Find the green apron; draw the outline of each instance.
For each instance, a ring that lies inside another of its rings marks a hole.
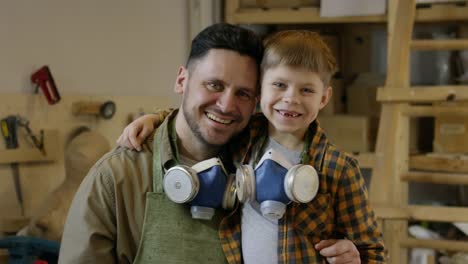
[[[144,221],[141,239],[137,254],[134,263],[153,263],[176,264],[199,263],[227,263],[218,235],[219,224],[222,218],[222,210],[217,209],[214,217],[211,221],[192,219],[189,206],[185,204],[177,204],[169,200],[164,193],[162,186],[163,172],[160,155],[160,148],[162,140],[162,127],[156,131],[156,138],[154,142],[153,185],[154,192],[148,192],[146,196],[146,204]]]

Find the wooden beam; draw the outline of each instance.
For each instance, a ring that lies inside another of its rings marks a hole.
[[[463,241],[439,240],[428,240],[430,239],[425,240],[421,239],[407,238],[408,239],[403,239],[401,242],[401,247],[408,248],[426,248],[444,250],[448,250],[456,252],[459,251],[464,252],[468,252],[468,242]]]
[[[288,24],[292,23],[296,24],[309,23],[356,23],[385,22],[385,16],[363,16],[341,17],[320,17],[320,8],[307,7],[305,8],[300,8],[296,9],[288,8],[272,8],[267,10],[259,8],[240,8],[235,12],[229,16],[230,21],[240,24],[242,23],[247,24],[253,23],[264,24]]]
[[[242,24],[248,24],[252,23],[261,24],[300,24],[323,23],[383,23],[387,21],[387,15],[363,16],[333,17],[320,17],[320,12],[319,8],[310,7],[300,8],[272,8],[268,9],[256,8],[241,8],[239,0],[229,0],[225,2],[225,9],[226,13],[225,18],[227,23]],[[415,20],[418,22],[453,21],[467,20],[468,7],[464,7],[448,5],[434,5],[430,8],[421,8],[416,10]]]
[[[468,106],[454,105],[443,105],[445,106],[440,105],[420,106],[409,105],[404,107],[403,114],[412,117],[426,117],[446,115],[464,116],[468,116]]]
[[[410,157],[410,170],[419,170],[440,171],[447,172],[464,173],[468,173],[468,158],[462,158],[466,156],[459,156],[451,155],[453,156],[443,155],[416,155]]]
[[[240,0],[229,0],[225,1],[225,19],[227,23],[235,24],[236,23],[240,23],[236,21],[235,16],[237,13],[239,9],[240,4]]]
[[[0,164],[20,163],[27,162],[41,162],[56,161],[59,152],[58,145],[56,141],[58,137],[58,130],[44,130],[44,145],[45,155],[38,149],[34,147],[21,147],[17,149],[12,149],[0,150]]]
[[[437,222],[468,222],[468,211],[466,207],[429,206],[411,205],[403,207],[382,206],[374,205],[374,210],[376,215],[379,219],[383,219],[390,222],[393,220],[417,220]]]
[[[460,185],[468,185],[468,174],[441,173],[427,172],[408,172],[401,175],[401,180],[409,182],[417,182],[428,183],[439,184]]]
[[[376,154],[374,153],[370,153],[362,153],[356,154],[354,157],[358,160],[360,168],[372,168],[375,166],[376,160]]]
[[[415,19],[418,22],[433,22],[452,21],[456,21],[467,20],[468,6],[462,7],[463,6],[445,5],[433,5],[429,8],[421,8],[417,9]]]
[[[438,171],[441,172],[464,173],[468,173],[468,156],[452,155],[427,155],[414,155],[410,156],[409,165],[409,169],[412,170]],[[374,168],[378,162],[376,153],[372,153],[360,153],[353,156],[358,160],[360,168]],[[425,114],[421,116],[427,116]]]
[[[468,101],[468,86],[456,85],[451,86],[447,85],[445,86],[416,86],[401,88],[406,86],[402,86],[384,87],[378,88],[377,95],[377,100],[381,102],[430,102],[463,101]]]
[[[387,220],[390,219],[398,219],[402,220],[403,219],[405,220],[409,218],[409,216],[406,210],[401,208],[394,207],[378,206],[373,206],[374,212],[378,219],[383,219]]]
[[[440,222],[468,222],[468,211],[466,207],[454,207],[432,206],[422,206],[410,205],[405,210],[407,211],[409,219],[429,221]]]
[[[412,40],[410,45],[413,50],[460,50],[467,49],[468,47],[468,39],[446,39],[442,40]]]

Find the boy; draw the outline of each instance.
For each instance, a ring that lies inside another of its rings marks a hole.
[[[291,164],[309,164],[317,171],[319,188],[318,193],[312,201],[305,203],[288,203],[283,215],[277,220],[263,217],[259,205],[255,198],[243,204],[242,208],[233,212],[221,225],[220,237],[231,241],[222,248],[240,252],[239,246],[241,246],[244,263],[324,263],[325,259],[332,263],[354,263],[353,254],[323,252],[336,241],[327,238],[347,239],[356,245],[363,263],[385,263],[385,249],[373,212],[368,203],[364,182],[356,161],[349,155],[331,144],[316,120],[318,113],[328,102],[332,93],[329,83],[332,76],[336,71],[336,63],[329,49],[318,34],[308,31],[292,30],[279,32],[267,39],[261,67],[262,76],[260,105],[263,115],[258,114],[253,117],[249,126],[251,136],[247,154],[240,153],[243,157],[238,159],[241,164],[248,163],[255,167],[267,151],[276,151]],[[127,129],[119,140],[119,144],[136,147],[144,135],[135,136],[142,126],[151,131],[154,122],[158,124],[159,114],[138,123],[131,129]]]

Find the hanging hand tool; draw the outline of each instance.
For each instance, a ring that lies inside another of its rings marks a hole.
[[[17,132],[18,120],[16,116],[8,116],[0,121],[2,135],[4,137],[7,149],[14,149],[18,148]],[[24,209],[22,192],[21,187],[18,163],[11,163],[12,172],[16,195],[20,206],[22,215],[24,215]]]
[[[38,139],[34,133],[32,131],[29,126],[29,120],[28,120],[25,118],[18,116],[16,116],[17,120],[17,125],[25,128],[27,133],[29,137],[32,141],[33,145],[40,150],[42,154],[46,155],[43,142],[44,142],[44,134],[42,129],[40,132],[40,139]]]
[[[31,75],[31,79],[32,83],[36,84],[36,93],[39,87],[40,88],[41,88],[47,100],[50,105],[54,104],[60,101],[61,98],[56,86],[54,79],[48,66],[44,66]]]

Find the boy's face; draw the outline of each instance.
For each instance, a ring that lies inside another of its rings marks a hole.
[[[293,134],[298,137],[302,137],[311,123],[315,120],[320,110],[327,104],[332,93],[331,87],[324,87],[324,84],[317,73],[301,67],[292,67],[284,65],[279,65],[265,71],[262,76],[260,105],[263,112],[269,121],[273,130],[272,133],[284,133]]]

